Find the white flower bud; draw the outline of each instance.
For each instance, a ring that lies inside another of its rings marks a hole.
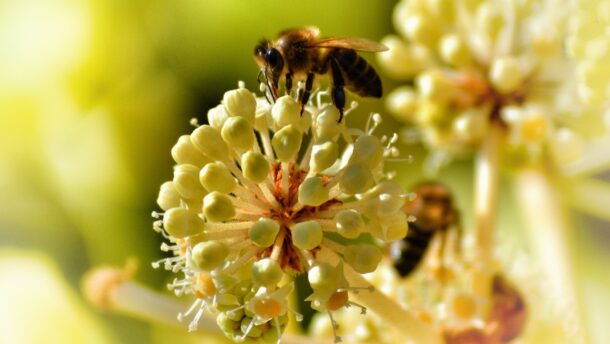
[[[227,112],[231,116],[240,116],[247,120],[249,123],[254,124],[256,108],[256,99],[252,93],[244,87],[237,89],[225,92],[223,99],[223,104]]]
[[[343,126],[344,122],[340,123],[338,121],[340,115],[338,110],[333,105],[328,105],[322,109],[316,118],[315,125],[315,135],[318,140],[331,140],[337,136],[340,132]]]
[[[476,19],[477,25],[480,31],[484,32],[491,40],[495,39],[497,35],[504,25],[505,24],[504,19],[498,8],[489,2],[485,2],[480,5],[477,11]]]
[[[382,254],[378,247],[368,244],[355,244],[346,246],[344,253],[344,259],[356,272],[364,274],[365,273],[369,273],[375,271],[382,257]]]
[[[350,239],[354,239],[358,237],[364,227],[364,223],[361,216],[359,212],[355,210],[350,209],[348,210],[344,210],[335,215],[334,220],[336,223],[337,230],[339,234],[346,238]]]
[[[163,226],[165,231],[174,238],[183,238],[201,233],[204,229],[204,223],[202,219],[198,217],[195,212],[182,208],[173,208],[167,211],[166,211],[163,217]]]
[[[310,177],[303,181],[299,187],[298,192],[298,199],[300,203],[305,205],[312,206],[318,206],[326,202],[329,198],[329,194],[328,190],[325,186],[321,178],[317,177]]]
[[[493,86],[501,93],[509,93],[517,89],[522,84],[524,77],[522,70],[517,59],[512,57],[503,57],[495,59],[492,63],[489,74],[489,78]]]
[[[301,249],[310,250],[320,245],[322,241],[323,237],[323,232],[321,227],[318,222],[314,221],[304,221],[306,222],[301,222],[295,225],[292,231],[292,240],[294,245]]]
[[[242,155],[241,160],[241,166],[244,177],[249,180],[255,183],[260,183],[265,180],[268,175],[270,171],[270,165],[268,161],[262,153],[250,151]]]
[[[382,236],[379,238],[387,242],[399,240],[405,237],[407,233],[408,229],[408,224],[406,216],[403,212],[397,212],[390,218],[386,220],[388,221],[382,223]],[[382,218],[381,220],[385,220],[387,219]]]
[[[229,220],[235,216],[235,210],[230,197],[224,194],[217,192],[212,192],[205,196],[203,204],[203,212],[207,220],[211,222],[220,222]]]
[[[279,224],[275,221],[271,219],[267,218],[260,218],[253,226],[250,230],[248,234],[251,241],[255,243],[257,246],[263,248],[271,246],[274,242],[278,233],[279,233],[280,228]]]
[[[183,198],[188,199],[195,199],[203,197],[206,191],[203,188],[199,181],[199,168],[193,165],[187,164],[183,164],[175,167],[174,172],[173,184],[178,192]]]
[[[453,122],[453,133],[457,139],[464,143],[469,144],[477,142],[483,138],[487,131],[489,122],[486,117],[485,112],[480,109],[468,109],[457,116]]]
[[[384,148],[379,140],[376,136],[370,135],[360,135],[354,143],[353,152],[351,158],[351,162],[361,162],[367,165],[371,170],[380,164],[383,159]]]
[[[310,164],[311,168],[314,173],[318,173],[325,170],[330,167],[335,163],[338,158],[339,150],[337,143],[331,141],[327,141],[320,144],[314,144],[312,148],[312,152]]]
[[[225,109],[224,105],[220,104],[215,107],[208,110],[207,116],[209,125],[217,130],[221,130],[224,123],[229,116]]]
[[[335,268],[328,263],[324,262],[317,262],[308,272],[308,280],[312,288],[316,290],[330,290],[336,288],[336,283],[338,279],[337,272]]]
[[[402,86],[395,89],[388,94],[385,104],[389,111],[399,120],[410,123],[410,122],[414,122],[418,104],[418,98],[416,93],[410,86]]]
[[[289,125],[297,126],[300,121],[300,106],[290,95],[286,95],[279,98],[273,106],[271,112],[274,123],[277,128],[282,128]]]
[[[210,160],[201,154],[201,153],[192,143],[189,135],[181,135],[176,144],[171,148],[171,154],[174,160],[179,164],[189,164],[201,167]]]
[[[201,271],[209,271],[214,269],[223,263],[228,254],[229,250],[225,244],[215,241],[209,241],[205,242],[200,242],[194,246],[191,252],[191,262],[195,268]]]
[[[433,60],[428,50],[424,47],[412,44],[406,44],[403,40],[396,36],[387,36],[381,42],[390,49],[377,54],[379,64],[390,74],[395,78],[403,79],[410,78],[419,72],[431,65]]]
[[[196,148],[207,157],[213,160],[223,161],[227,159],[229,155],[228,146],[222,138],[219,131],[208,125],[202,125],[195,129],[191,135],[191,139]]]
[[[440,54],[443,59],[449,64],[454,66],[461,67],[467,65],[471,62],[471,57],[470,52],[468,48],[461,38],[456,34],[452,33],[444,36],[441,40],[439,45]]]
[[[209,192],[216,191],[226,194],[232,192],[237,184],[235,179],[225,164],[221,162],[213,162],[205,165],[201,170],[199,174],[199,178],[201,183]]]
[[[278,262],[270,258],[263,258],[252,265],[251,273],[253,282],[258,285],[269,286],[269,287],[277,285],[283,277],[283,273]]]
[[[439,26],[432,17],[422,14],[416,14],[408,17],[404,23],[403,31],[408,38],[414,42],[432,48],[436,45],[440,33]]]
[[[400,210],[404,204],[404,198],[400,195],[389,193],[381,193],[378,197],[378,205],[377,214],[379,217],[383,217],[390,216],[394,214]]]
[[[272,139],[272,145],[279,160],[283,162],[289,162],[295,158],[301,146],[302,136],[301,132],[292,125],[289,125],[284,127],[275,133]]]
[[[176,189],[172,181],[167,181],[161,185],[159,193],[157,200],[157,204],[165,211],[172,208],[180,206],[180,196]]]
[[[251,149],[255,141],[255,139],[252,124],[242,117],[230,117],[225,122],[222,128],[221,135],[225,142],[226,142],[231,146],[240,150],[246,150]]]
[[[361,162],[354,162],[345,167],[340,182],[341,191],[349,195],[352,195],[364,192],[372,186],[374,179],[369,167],[365,164]]]
[[[451,81],[444,73],[442,70],[434,69],[425,72],[419,75],[416,80],[419,91],[422,97],[432,102],[446,103],[452,98],[455,92],[455,86]]]

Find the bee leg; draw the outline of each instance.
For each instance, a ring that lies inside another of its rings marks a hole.
[[[301,106],[300,115],[302,116],[304,109],[305,106],[309,100],[311,93],[312,87],[313,89],[314,74],[312,73],[308,73],[305,85],[305,89],[304,92],[299,95],[299,98]]]
[[[287,73],[285,77],[286,78],[285,83],[285,94],[289,96],[292,88],[292,80],[293,74],[291,73]]]
[[[332,100],[334,104],[339,111],[340,115],[338,121],[340,123],[343,117],[345,104],[345,92],[343,88],[345,84],[343,76],[339,66],[335,59],[331,59],[330,63],[332,74],[333,82],[333,86],[331,94]]]

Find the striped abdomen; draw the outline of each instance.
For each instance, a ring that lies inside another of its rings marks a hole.
[[[330,58],[334,58],[341,70],[344,78],[346,88],[352,92],[364,97],[376,97],[378,98],[382,96],[382,86],[380,78],[372,66],[367,63],[363,58],[359,56],[355,50],[347,49],[334,49],[329,53]]]
[[[436,231],[423,230],[414,223],[409,224],[409,230],[407,236],[400,241],[396,242],[394,248],[393,246],[392,254],[394,261],[394,266],[402,278],[410,274],[418,265],[422,261],[431,240],[435,232]]]

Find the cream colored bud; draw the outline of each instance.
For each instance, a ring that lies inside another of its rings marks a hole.
[[[289,125],[284,127],[275,133],[272,139],[272,145],[279,160],[283,162],[289,162],[295,158],[301,146],[302,137],[302,133],[292,125]]]
[[[173,208],[165,212],[163,219],[164,230],[170,235],[175,238],[182,238],[201,233],[204,229],[205,224],[201,218],[199,218],[195,212],[182,208]]]
[[[434,48],[437,43],[440,33],[439,26],[432,17],[422,14],[413,15],[408,17],[404,23],[404,32],[406,36],[414,42],[432,48]]]
[[[331,141],[327,141],[320,144],[313,145],[310,165],[313,172],[318,173],[325,170],[330,167],[336,162],[338,158],[339,150],[337,143]]]
[[[498,34],[505,24],[504,18],[500,12],[499,7],[495,6],[492,3],[486,2],[480,5],[477,11],[476,20],[478,28],[482,31],[487,34],[490,39],[494,40]]]
[[[205,165],[201,170],[199,174],[199,178],[201,183],[209,192],[216,191],[226,194],[232,192],[237,184],[235,179],[225,164],[221,162],[213,162]]]
[[[434,69],[425,72],[419,75],[416,80],[417,86],[422,98],[432,102],[446,103],[452,98],[456,90],[456,86],[442,70]]]
[[[381,249],[369,244],[353,244],[346,246],[344,253],[344,260],[357,272],[363,274],[375,271],[382,257]]]
[[[354,162],[345,167],[339,184],[342,192],[351,195],[362,193],[368,190],[374,184],[374,179],[370,168],[365,164],[361,162]]]
[[[220,104],[215,107],[208,110],[207,116],[209,125],[217,130],[221,130],[224,123],[229,116],[225,109],[224,105]]]
[[[418,104],[418,98],[416,92],[410,86],[401,86],[390,92],[386,99],[386,106],[391,113],[399,120],[409,123],[415,121],[415,117]]]
[[[193,165],[187,164],[183,164],[175,167],[174,172],[174,176],[173,183],[175,187],[178,192],[183,198],[190,199],[195,199],[203,197],[206,191],[202,186],[199,181],[199,168]]]
[[[196,129],[195,129],[191,135],[191,140],[197,149],[207,157],[213,160],[223,161],[228,159],[229,155],[229,150],[219,131],[208,125],[202,125]]]
[[[496,58],[492,63],[489,74],[489,78],[495,89],[502,93],[509,93],[516,90],[522,84],[524,77],[523,72],[517,58],[511,57]]]
[[[232,219],[235,215],[235,209],[229,196],[222,194],[218,192],[212,192],[205,196],[203,204],[203,212],[207,220],[211,222],[219,222],[226,221]]]
[[[172,208],[180,206],[180,195],[177,191],[173,182],[167,181],[161,185],[159,193],[157,200],[157,204],[161,207],[160,208],[166,211]]]
[[[340,123],[338,121],[340,114],[336,107],[332,105],[328,105],[321,110],[316,119],[314,130],[317,140],[331,140],[337,136],[340,132],[343,127],[344,122]]]
[[[405,43],[403,40],[396,36],[387,36],[381,42],[390,49],[377,54],[379,64],[394,78],[410,78],[417,73],[430,66],[433,60],[429,52],[426,48],[417,45]]]
[[[298,192],[298,199],[300,203],[305,205],[312,206],[317,206],[321,205],[326,202],[329,198],[329,191],[325,186],[321,178],[317,177],[311,177],[304,180],[299,187]]]
[[[380,141],[376,136],[370,135],[360,135],[354,142],[353,150],[351,158],[351,161],[356,162],[361,162],[367,165],[371,169],[373,169],[379,165],[383,160],[384,148]]]
[[[255,183],[260,183],[265,180],[268,175],[270,171],[270,165],[268,161],[265,156],[258,152],[249,151],[242,155],[241,162],[241,167],[245,178]]]
[[[290,95],[286,95],[279,98],[273,106],[271,112],[274,123],[278,128],[282,128],[288,125],[292,125],[296,126],[300,121],[300,106]]]
[[[471,61],[471,57],[469,49],[462,39],[456,34],[448,34],[443,37],[440,42],[439,47],[440,55],[448,64],[459,67],[468,65]]]
[[[231,116],[241,116],[253,125],[254,124],[256,108],[256,99],[252,93],[246,87],[225,92],[223,99],[223,104],[227,112]]]
[[[202,271],[211,271],[223,263],[229,252],[228,248],[225,244],[215,241],[208,241],[206,242],[200,242],[194,246],[191,252],[191,262],[196,269]]]
[[[171,150],[171,154],[174,160],[179,164],[189,164],[201,167],[202,166],[211,161],[203,155],[192,143],[189,135],[181,135],[177,143],[173,146]]]
[[[252,124],[242,117],[230,117],[225,122],[222,128],[221,135],[225,142],[226,142],[233,147],[244,151],[251,149],[255,141],[254,133]]]

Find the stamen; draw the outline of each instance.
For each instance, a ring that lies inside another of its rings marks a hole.
[[[338,324],[334,319],[331,312],[329,310],[328,314],[330,318],[333,332],[334,342],[337,343],[342,342],[342,341],[341,337],[337,335],[337,332],[339,328],[339,326]]]
[[[252,247],[250,250],[241,256],[235,261],[223,270],[228,274],[231,274],[235,272],[242,266],[248,262],[251,259],[258,253],[259,249],[258,247]]]

